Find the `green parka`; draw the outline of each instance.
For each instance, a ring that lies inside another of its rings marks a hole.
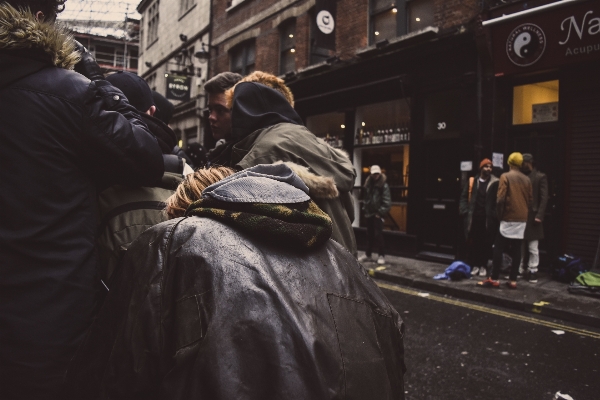
[[[363,209],[367,218],[376,215],[376,214],[382,217],[388,213],[391,207],[391,195],[388,183],[386,183],[387,179],[386,175],[382,173],[380,177],[377,181],[372,178],[372,175],[368,177],[365,183],[363,195]]]

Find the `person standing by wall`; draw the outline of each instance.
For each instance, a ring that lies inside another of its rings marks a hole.
[[[385,263],[385,243],[383,235],[383,230],[384,216],[389,212],[391,205],[391,196],[389,187],[386,176],[378,165],[372,165],[370,169],[370,175],[367,179],[364,186],[364,193],[363,208],[367,222],[367,248],[365,254],[359,258],[359,262],[372,261],[372,249],[377,246],[379,256],[376,262],[381,265]]]
[[[480,170],[479,177],[471,177],[468,184],[464,187],[460,201],[460,214],[464,221],[465,234],[467,241],[467,262],[472,268],[471,275],[487,276],[487,263],[492,255],[492,247],[498,228],[495,212],[498,186],[498,178],[492,174],[492,161],[486,158],[480,162]]]
[[[540,172],[535,168],[533,156],[526,152],[523,156],[523,164],[521,169],[524,174],[528,175],[532,185],[533,195],[533,200],[528,214],[528,218],[524,236],[523,253],[519,270],[520,274],[524,275],[530,283],[537,283],[537,275],[539,263],[539,241],[544,238],[543,221],[548,199],[548,182],[546,174]],[[527,268],[524,267],[524,255],[527,252],[529,256]]]
[[[498,188],[497,199],[497,212],[500,223],[499,232],[496,236],[493,254],[493,267],[491,277],[476,284],[483,287],[499,287],[499,276],[503,258],[503,253],[508,246],[512,260],[512,266],[507,284],[509,288],[516,289],[517,274],[521,256],[521,248],[527,221],[529,207],[532,201],[532,190],[531,181],[520,170],[523,160],[522,153],[514,152],[508,158],[509,171],[501,175]]]

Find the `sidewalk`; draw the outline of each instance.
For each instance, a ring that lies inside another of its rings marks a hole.
[[[481,288],[475,284],[484,277],[474,277],[460,281],[434,280],[433,276],[443,272],[449,264],[443,264],[415,259],[391,256],[386,256],[386,263],[380,267],[375,261],[363,264],[373,278],[414,288],[464,299],[531,313],[573,322],[593,327],[600,328],[600,299],[578,294],[570,294],[567,289],[568,285],[551,279],[549,275],[539,274],[538,283],[532,284],[519,278],[516,291],[503,286],[506,280],[501,274],[501,288]],[[359,252],[360,257],[365,252]]]

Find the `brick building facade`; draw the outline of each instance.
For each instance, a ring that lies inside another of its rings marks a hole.
[[[513,151],[533,152],[538,161],[538,167],[549,174],[552,196],[545,225],[546,239],[541,245],[543,262],[557,253],[574,249],[591,262],[598,242],[598,230],[585,215],[600,202],[585,189],[590,181],[575,174],[569,165],[595,164],[583,149],[593,147],[594,131],[600,123],[577,125],[571,119],[580,114],[600,115],[589,110],[580,89],[595,84],[581,71],[592,71],[597,62],[594,57],[570,57],[567,68],[560,63],[542,62],[540,67],[524,67],[508,73],[498,72],[499,59],[506,56],[506,38],[498,39],[486,25],[486,21],[527,21],[528,16],[564,15],[572,23],[585,23],[567,15],[575,6],[560,0],[337,0],[334,50],[325,50],[316,43],[316,0],[212,0],[210,76],[229,69],[244,74],[254,70],[263,70],[283,77],[295,95],[296,109],[312,132],[349,153],[357,170],[355,231],[360,249],[365,239],[364,221],[360,213],[360,186],[368,175],[368,165],[379,163],[388,176],[392,191],[392,209],[385,222],[388,252],[451,259],[461,254],[464,238],[458,212],[459,195],[469,176],[476,175],[478,162],[484,157],[504,159]],[[564,100],[556,121],[541,123],[521,122],[515,115],[528,114],[544,105],[524,103],[521,111],[515,104],[524,101],[513,93],[535,91],[557,99],[559,80]],[[586,8],[598,3],[592,0],[581,0],[579,7]],[[507,167],[500,161],[493,172],[499,176]],[[590,46],[595,46],[596,36],[590,35]],[[577,148],[580,153],[570,154],[570,148]],[[597,18],[594,8],[587,15]]]

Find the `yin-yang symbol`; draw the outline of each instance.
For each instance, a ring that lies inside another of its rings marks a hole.
[[[514,42],[514,50],[517,56],[522,57],[520,58],[525,58],[534,54],[538,47],[539,47],[539,43],[533,39],[531,34],[527,32],[523,32],[517,36]]]

